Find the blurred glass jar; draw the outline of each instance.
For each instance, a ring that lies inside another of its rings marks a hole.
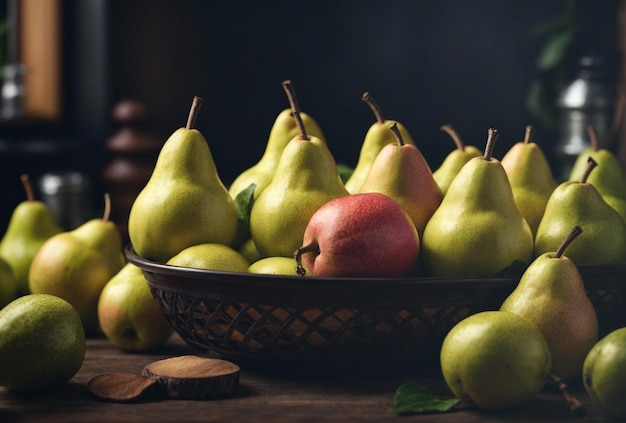
[[[588,127],[592,126],[595,130],[601,147],[605,148],[609,147],[609,138],[612,122],[614,117],[617,94],[616,85],[611,82],[609,70],[604,59],[597,56],[584,56],[579,59],[577,74],[574,80],[564,88],[558,97],[556,102],[559,113],[559,139],[556,149],[556,154],[561,165],[560,176],[562,180],[568,179],[571,168],[577,156],[590,146]]]
[[[39,181],[39,187],[41,194],[42,200],[47,203],[52,210],[60,224],[67,230],[71,230],[79,226],[91,217],[91,185],[90,180],[86,174],[78,172],[63,172],[59,173],[46,173],[42,175]]]

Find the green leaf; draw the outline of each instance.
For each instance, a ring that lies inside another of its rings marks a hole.
[[[353,168],[345,164],[339,163],[337,165],[337,169],[343,183],[345,183],[350,177],[354,170]]]
[[[388,411],[389,413],[408,414],[434,412],[447,412],[460,402],[458,398],[448,399],[443,399],[433,394],[426,388],[415,383],[406,383],[398,387],[395,394],[393,404]]]
[[[557,33],[549,37],[542,49],[537,59],[537,68],[541,71],[549,70],[555,67],[563,61],[567,53],[567,50],[571,43],[574,37],[574,30],[569,30]]]
[[[250,213],[254,202],[254,192],[256,188],[256,184],[252,183],[245,189],[238,193],[234,200],[237,211],[238,218],[239,224],[243,225],[244,227],[249,228]]]
[[[514,260],[509,266],[498,272],[498,275],[507,276],[519,276],[524,273],[527,267],[527,264],[519,260]]]

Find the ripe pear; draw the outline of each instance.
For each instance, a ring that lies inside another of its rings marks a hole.
[[[53,235],[58,234],[63,230],[49,206],[44,202],[35,199],[28,175],[24,174],[21,178],[26,194],[26,200],[17,205],[12,214],[5,233],[0,242],[0,257],[7,261],[11,267],[18,284],[18,295],[24,295],[29,293],[28,282],[28,273],[33,257],[44,242]]]
[[[248,273],[294,276],[299,276],[298,271],[298,264],[294,257],[266,257],[251,264],[248,269]],[[303,276],[311,276],[310,272],[305,268],[303,266],[304,272]]]
[[[75,307],[81,317],[86,332],[90,336],[98,327],[97,307],[100,294],[106,284],[125,264],[121,235],[115,223],[109,220],[110,210],[109,194],[105,194],[106,207],[102,218],[91,219],[70,231],[62,232],[51,237],[42,245],[33,259],[29,274],[29,291],[35,294],[51,294],[63,298]]]
[[[379,192],[387,195],[397,201],[410,216],[420,236],[423,232],[427,222],[441,203],[443,196],[439,187],[434,179],[430,168],[420,150],[415,145],[405,144],[396,122],[392,122],[389,129],[394,133],[397,142],[385,145],[372,164],[368,174],[359,191],[360,193],[371,192]]]
[[[534,237],[543,214],[549,197],[557,185],[546,157],[538,144],[532,141],[533,126],[527,125],[524,140],[516,143],[509,149],[501,159],[501,163],[507,174],[513,193],[515,203],[522,214],[529,224]]]
[[[20,296],[18,289],[19,285],[12,268],[7,261],[0,257],[0,309],[15,299]]]
[[[252,184],[256,184],[254,195],[255,199],[263,191],[271,181],[276,169],[278,162],[283,151],[288,142],[298,134],[299,130],[293,118],[291,109],[287,108],[279,113],[271,128],[265,149],[263,154],[258,162],[245,170],[235,178],[229,188],[229,192],[233,199],[243,190]],[[308,114],[301,112],[301,118],[308,134],[316,137],[325,142],[325,135],[316,121]]]
[[[614,418],[626,418],[626,376],[626,326],[614,330],[598,341],[589,352],[583,364],[583,382],[585,389],[594,402]]]
[[[249,238],[241,244],[237,251],[243,255],[251,264],[257,261],[262,258],[261,254],[258,251],[255,244],[253,239]]]
[[[568,247],[568,257],[577,264],[621,262],[626,260],[626,225],[617,212],[606,203],[594,185],[588,182],[588,177],[592,175],[597,165],[594,159],[590,157],[587,170],[580,181],[565,181],[556,188],[549,198],[544,215],[538,227],[535,239],[535,257],[547,252],[555,251],[574,225],[581,226],[584,230],[580,241]]]
[[[622,219],[626,221],[626,172],[620,161],[614,153],[608,149],[600,148],[598,138],[594,129],[591,125],[588,129],[591,146],[580,154],[577,158],[571,170],[569,181],[579,181],[582,177],[586,170],[589,157],[592,157],[599,167],[591,174],[587,177],[587,182],[593,184],[605,201],[619,213]]]
[[[443,195],[445,195],[451,182],[456,176],[462,167],[472,158],[482,156],[483,153],[477,147],[470,145],[466,145],[451,124],[442,125],[440,129],[450,135],[456,146],[456,148],[447,155],[439,167],[433,173],[434,178],[441,190]]]
[[[105,336],[116,346],[122,350],[132,352],[143,352],[150,351],[162,345],[169,337],[173,330],[163,315],[151,292],[141,268],[128,262],[124,267],[108,281],[101,293],[98,303],[98,318],[100,327]]]
[[[131,244],[138,255],[159,262],[164,262],[187,247],[198,244],[213,242],[231,245],[235,241],[238,225],[237,209],[233,200],[220,179],[209,145],[200,131],[193,128],[198,110],[202,101],[199,97],[195,97],[191,109],[186,127],[180,128],[171,135],[161,148],[152,175],[133,203],[129,214],[128,233]]]
[[[12,391],[21,392],[40,392],[53,389],[71,379],[80,369],[84,360],[86,348],[85,334],[80,317],[72,305],[63,299],[53,295],[41,294],[28,294],[13,301],[0,311],[0,385]]]
[[[368,105],[374,114],[376,121],[369,128],[366,133],[362,144],[357,162],[352,173],[345,183],[346,190],[351,193],[357,193],[365,180],[372,164],[383,147],[388,144],[397,143],[394,134],[389,131],[389,126],[390,122],[385,119],[379,106],[369,92],[365,92],[362,96],[362,100]],[[402,123],[397,122],[398,128],[401,134],[405,144],[416,145],[406,127]]]
[[[398,202],[384,194],[376,192],[353,194],[330,201],[317,210],[311,218],[306,228],[301,247],[295,251],[294,256],[299,264],[310,271],[311,275],[318,277],[407,277],[416,269],[420,248],[419,235],[410,217]],[[304,274],[302,267],[299,274]]]
[[[500,309],[525,316],[538,326],[545,337],[551,352],[552,360],[552,372],[564,381],[568,381],[580,375],[585,357],[598,339],[598,321],[594,307],[588,297],[582,277],[574,261],[563,254],[572,241],[581,234],[582,229],[577,225],[564,240],[555,252],[547,252],[536,258],[524,272],[516,288],[503,302]],[[577,242],[584,242],[581,238]]]
[[[471,315],[457,323],[448,333],[443,341],[440,353],[440,363],[444,378],[451,391],[461,400],[470,401],[485,409],[502,409],[521,405],[533,399],[547,382],[551,367],[552,360],[546,340],[537,326],[525,317],[505,311],[485,311]]]
[[[211,243],[206,243],[188,247],[180,252],[169,260],[166,264],[175,266],[219,271],[238,272],[247,272],[248,268],[250,264],[246,258],[233,248],[223,244]]]
[[[292,257],[295,250],[300,247],[307,223],[315,211],[330,200],[349,194],[340,178],[334,158],[324,142],[318,138],[307,134],[299,116],[299,110],[293,109],[293,116],[302,132],[292,139],[285,148],[272,181],[254,202],[250,215],[250,231],[252,239],[262,257],[278,256]],[[293,85],[284,84],[288,97],[293,95]]]
[[[422,257],[426,271],[433,276],[442,277],[469,277],[495,275],[518,261],[526,265],[532,260],[533,248],[533,237],[529,226],[515,205],[512,190],[504,169],[499,161],[491,156],[497,137],[497,130],[491,128],[483,156],[472,158],[461,170],[458,175],[452,182],[441,204],[426,225],[422,239]]]

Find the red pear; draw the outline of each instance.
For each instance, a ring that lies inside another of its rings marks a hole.
[[[305,230],[302,246],[294,254],[300,268],[303,263],[313,277],[407,277],[416,267],[420,249],[420,241],[415,225],[399,203],[385,194],[373,192],[355,194],[331,200],[316,211],[312,216]]]

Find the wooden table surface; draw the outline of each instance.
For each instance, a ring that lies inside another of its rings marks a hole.
[[[104,421],[119,422],[160,421],[175,422],[384,422],[553,422],[557,421],[590,422],[614,421],[590,401],[581,384],[570,384],[569,390],[585,406],[585,414],[579,417],[572,414],[557,388],[550,386],[531,402],[512,410],[490,412],[478,409],[469,404],[460,404],[452,412],[399,416],[388,412],[397,386],[407,382],[415,382],[427,387],[433,392],[446,397],[451,396],[437,369],[379,374],[332,374],[280,373],[242,367],[239,386],[232,395],[226,398],[206,400],[181,400],[148,398],[132,403],[117,403],[98,400],[89,392],[88,383],[91,378],[104,373],[127,372],[139,373],[144,366],[159,359],[186,354],[197,354],[174,334],[166,345],[148,354],[134,354],[123,352],[104,338],[92,338],[88,340],[86,357],[82,368],[73,379],[53,392],[34,396],[17,395],[0,387],[0,422],[99,422]]]

